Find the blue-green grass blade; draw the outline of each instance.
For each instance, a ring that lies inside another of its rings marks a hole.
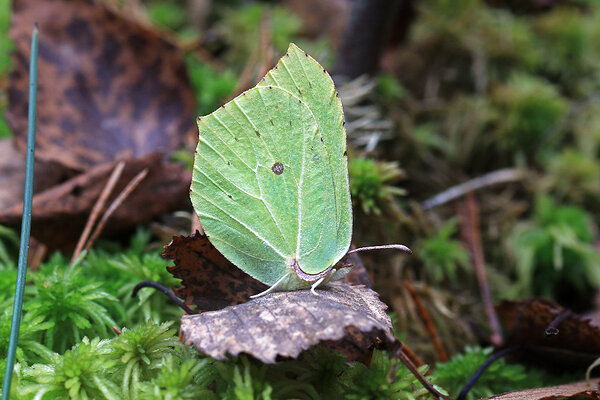
[[[17,278],[14,300],[12,321],[3,387],[2,399],[8,400],[10,391],[19,333],[25,283],[30,236],[34,170],[35,138],[37,84],[38,29],[36,25],[33,32],[31,50],[29,97],[28,124],[28,135],[26,165],[26,171],[23,210]]]

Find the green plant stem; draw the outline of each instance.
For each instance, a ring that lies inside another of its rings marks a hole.
[[[29,102],[28,119],[28,135],[25,184],[21,233],[18,267],[18,272],[14,300],[10,337],[4,378],[2,399],[8,400],[10,391],[18,339],[21,319],[21,314],[23,301],[30,236],[34,169],[36,112],[37,92],[37,65],[38,43],[38,29],[37,22],[32,35],[30,70]]]

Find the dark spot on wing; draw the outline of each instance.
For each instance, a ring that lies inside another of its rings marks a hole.
[[[232,164],[228,161],[227,160],[227,165],[229,166]]]
[[[228,194],[226,195],[231,199],[233,199],[232,195]]]
[[[257,129],[255,132],[258,138],[259,137],[260,139],[261,135]]]
[[[275,126],[274,125],[274,124],[272,120],[273,119],[268,120],[270,121],[271,125]]]
[[[282,163],[278,162],[277,162],[275,163],[274,163],[271,169],[277,175],[281,175],[284,171],[284,167]]]
[[[343,155],[346,156],[347,156],[347,151],[344,151]]]

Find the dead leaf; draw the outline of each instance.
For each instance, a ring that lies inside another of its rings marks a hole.
[[[585,367],[600,355],[600,327],[591,324],[589,319],[580,316],[574,313],[566,314],[567,309],[547,299],[535,298],[530,300],[520,301],[504,301],[497,307],[497,311],[509,332],[505,346],[512,346],[527,345],[532,347],[536,356],[544,360],[551,361],[553,366],[558,360],[560,365]],[[546,335],[545,331],[554,320],[562,314],[565,318],[557,324],[558,334]]]
[[[22,202],[23,198],[25,177],[25,158],[18,150],[11,139],[0,140],[0,188],[0,210],[6,209]],[[34,169],[34,183],[33,192],[38,193],[63,181],[75,175],[74,171],[60,164],[50,161],[35,160]]]
[[[349,330],[355,329],[374,338],[395,342],[395,338],[391,334],[391,319],[385,312],[387,306],[379,300],[376,292],[362,286],[352,286],[338,281],[330,284],[316,296],[308,290],[272,293],[239,305],[227,307],[223,309],[194,315],[184,315],[181,320],[181,331],[186,344],[193,344],[201,352],[219,360],[226,359],[228,355],[248,354],[266,363],[275,363],[277,357],[296,357],[303,351],[321,342],[342,340]]]
[[[162,255],[174,261],[175,265],[167,268],[174,277],[182,280],[182,287],[174,290],[175,294],[182,299],[187,306],[199,312],[218,310],[231,305],[236,305],[247,301],[250,296],[266,290],[267,286],[256,280],[235,266],[220,253],[210,242],[207,237],[197,232],[189,236],[175,236],[169,245],[165,246],[165,250]]]
[[[167,156],[184,143],[187,135],[194,138],[194,97],[180,51],[153,31],[110,11],[106,6],[86,0],[45,0],[42,5],[36,0],[16,0],[13,7],[11,35],[17,47],[13,57],[14,70],[11,74],[8,89],[9,105],[6,116],[21,151],[26,149],[28,71],[29,49],[32,29],[35,21],[39,24],[39,50],[36,157],[41,160],[52,160],[78,170],[112,161],[118,157],[138,157],[154,152]]]
[[[32,213],[32,235],[52,249],[69,249],[73,247],[83,228],[91,210],[116,163],[106,163],[79,175],[59,185],[34,195]],[[112,216],[104,231],[106,236],[151,220],[157,216],[181,207],[187,203],[191,172],[187,171],[179,164],[163,162],[159,154],[151,154],[136,160],[127,160],[124,170],[109,202],[115,197],[135,175],[145,168],[149,169],[148,175]],[[22,203],[0,211],[0,224],[15,227],[21,223]]]
[[[562,398],[571,398],[579,396],[594,399],[600,399],[600,393],[597,389],[589,387],[584,380],[576,383],[539,388],[520,390],[493,396],[485,399],[494,400],[546,400]],[[600,383],[600,379],[593,379],[593,385],[597,388]]]

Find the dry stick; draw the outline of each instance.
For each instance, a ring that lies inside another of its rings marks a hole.
[[[502,169],[486,174],[450,188],[426,200],[422,204],[422,209],[427,210],[443,204],[462,196],[468,193],[491,185],[519,180],[523,178],[525,174],[521,169]]]
[[[106,223],[109,218],[113,213],[131,193],[137,186],[140,182],[148,173],[148,169],[144,169],[144,170],[137,174],[127,185],[123,190],[111,204],[106,211],[99,222],[90,238],[85,247],[86,251],[90,249],[94,242],[100,234]]]
[[[447,353],[444,347],[434,324],[426,308],[417,292],[407,279],[403,281],[404,286],[410,294],[416,306],[418,314],[425,326],[438,354],[439,361],[444,362],[448,361]]]
[[[101,193],[92,210],[81,235],[71,259],[71,265],[73,264],[83,249],[86,242],[99,215],[116,184],[125,166],[125,161],[121,161],[117,163]]]
[[[502,340],[501,330],[498,318],[494,308],[486,276],[485,263],[481,240],[481,235],[479,227],[479,211],[473,192],[467,193],[465,201],[458,204],[458,213],[460,217],[461,234],[468,247],[475,271],[485,311],[487,315],[489,324],[491,331],[490,341],[493,345],[498,346],[502,344]]]

